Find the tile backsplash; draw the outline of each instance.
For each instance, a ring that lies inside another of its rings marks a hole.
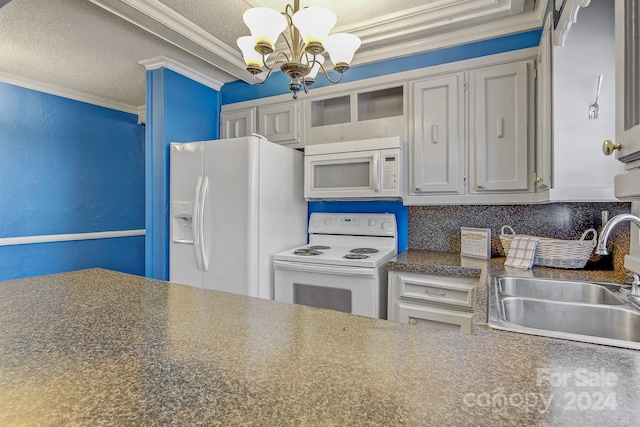
[[[504,256],[499,238],[502,226],[509,225],[517,233],[568,240],[578,240],[588,228],[594,228],[599,232],[602,226],[602,211],[608,211],[609,218],[621,213],[630,213],[630,203],[601,203],[557,203],[538,205],[499,205],[495,206],[479,205],[425,206],[413,206],[409,208],[409,249],[415,249],[450,252],[460,252],[460,227],[490,228],[492,232],[492,257]],[[629,245],[630,228],[628,223],[622,223],[615,229],[610,237],[608,247],[613,255],[601,257],[594,254],[585,268],[623,270],[624,256],[628,253]]]

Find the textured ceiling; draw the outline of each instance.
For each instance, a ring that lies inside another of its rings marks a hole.
[[[243,12],[253,6],[265,6],[283,11],[287,0],[30,0],[0,0],[0,81],[11,81],[10,76],[40,82],[106,99],[135,108],[145,104],[145,69],[138,61],[161,56],[168,57],[220,83],[249,78],[235,42],[238,37],[250,33],[242,21]],[[419,49],[426,50],[431,44],[423,42],[432,35],[439,37],[448,30],[462,28],[482,22],[489,22],[523,12],[516,9],[524,4],[524,10],[533,8],[534,0],[301,0],[301,6],[323,5],[335,11],[339,18],[334,32],[347,30],[363,38],[363,44],[353,63],[365,63],[409,53],[399,48],[409,40]],[[468,16],[456,15],[462,9]]]
[[[214,68],[200,59],[95,5],[87,0],[14,0],[0,9],[0,71],[86,93],[133,106],[145,105],[145,69],[138,61],[163,55],[176,60],[189,67],[205,71]],[[227,81],[237,80],[229,75]]]

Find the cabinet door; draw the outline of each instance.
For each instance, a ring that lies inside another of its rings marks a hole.
[[[616,154],[617,158],[625,163],[636,162],[633,167],[640,166],[636,161],[640,160],[640,32],[637,28],[640,24],[640,7],[637,0],[620,0],[615,2],[616,28],[615,40],[616,48],[616,142],[622,146]]]
[[[472,333],[473,313],[461,312],[431,307],[401,303],[397,303],[398,322],[416,325],[422,325],[437,329],[449,330],[467,334]]]
[[[413,182],[410,189],[412,194],[435,193],[464,194],[464,73],[458,73],[451,75],[418,82],[413,85]]]
[[[300,142],[301,138],[300,131],[299,103],[292,100],[292,102],[281,103],[258,108],[259,120],[259,134],[264,135],[269,141],[288,144]]]
[[[221,139],[242,137],[249,136],[256,131],[256,107],[234,111],[224,112],[221,115]]]
[[[529,69],[533,67],[531,60],[495,66],[471,71],[472,95],[470,129],[470,193],[495,192],[526,192],[531,190],[530,163],[533,159],[529,137],[530,98],[529,93]]]
[[[536,61],[537,69],[537,77],[536,94],[537,98],[536,107],[536,122],[537,126],[536,139],[536,177],[535,175],[536,188],[541,191],[548,190],[552,185],[552,138],[553,132],[552,109],[553,96],[552,91],[552,35],[553,15],[550,11],[545,20],[539,46],[539,53]]]

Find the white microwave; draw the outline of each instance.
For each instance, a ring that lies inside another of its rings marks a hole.
[[[402,195],[402,173],[403,169],[402,142],[400,136],[374,139],[311,145],[305,147],[304,194],[306,199],[323,199],[328,200],[351,199],[400,199]]]

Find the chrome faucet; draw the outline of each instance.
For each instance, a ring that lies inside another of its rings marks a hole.
[[[635,224],[640,228],[640,218],[634,215],[630,214],[620,214],[617,215],[607,222],[601,231],[595,251],[596,254],[601,255],[608,255],[609,253],[606,246],[609,236],[613,228],[622,222],[627,221],[633,222]]]
[[[627,273],[627,274],[631,280],[631,284],[632,286],[629,295],[633,297],[640,297],[640,278],[638,274],[632,273]]]

